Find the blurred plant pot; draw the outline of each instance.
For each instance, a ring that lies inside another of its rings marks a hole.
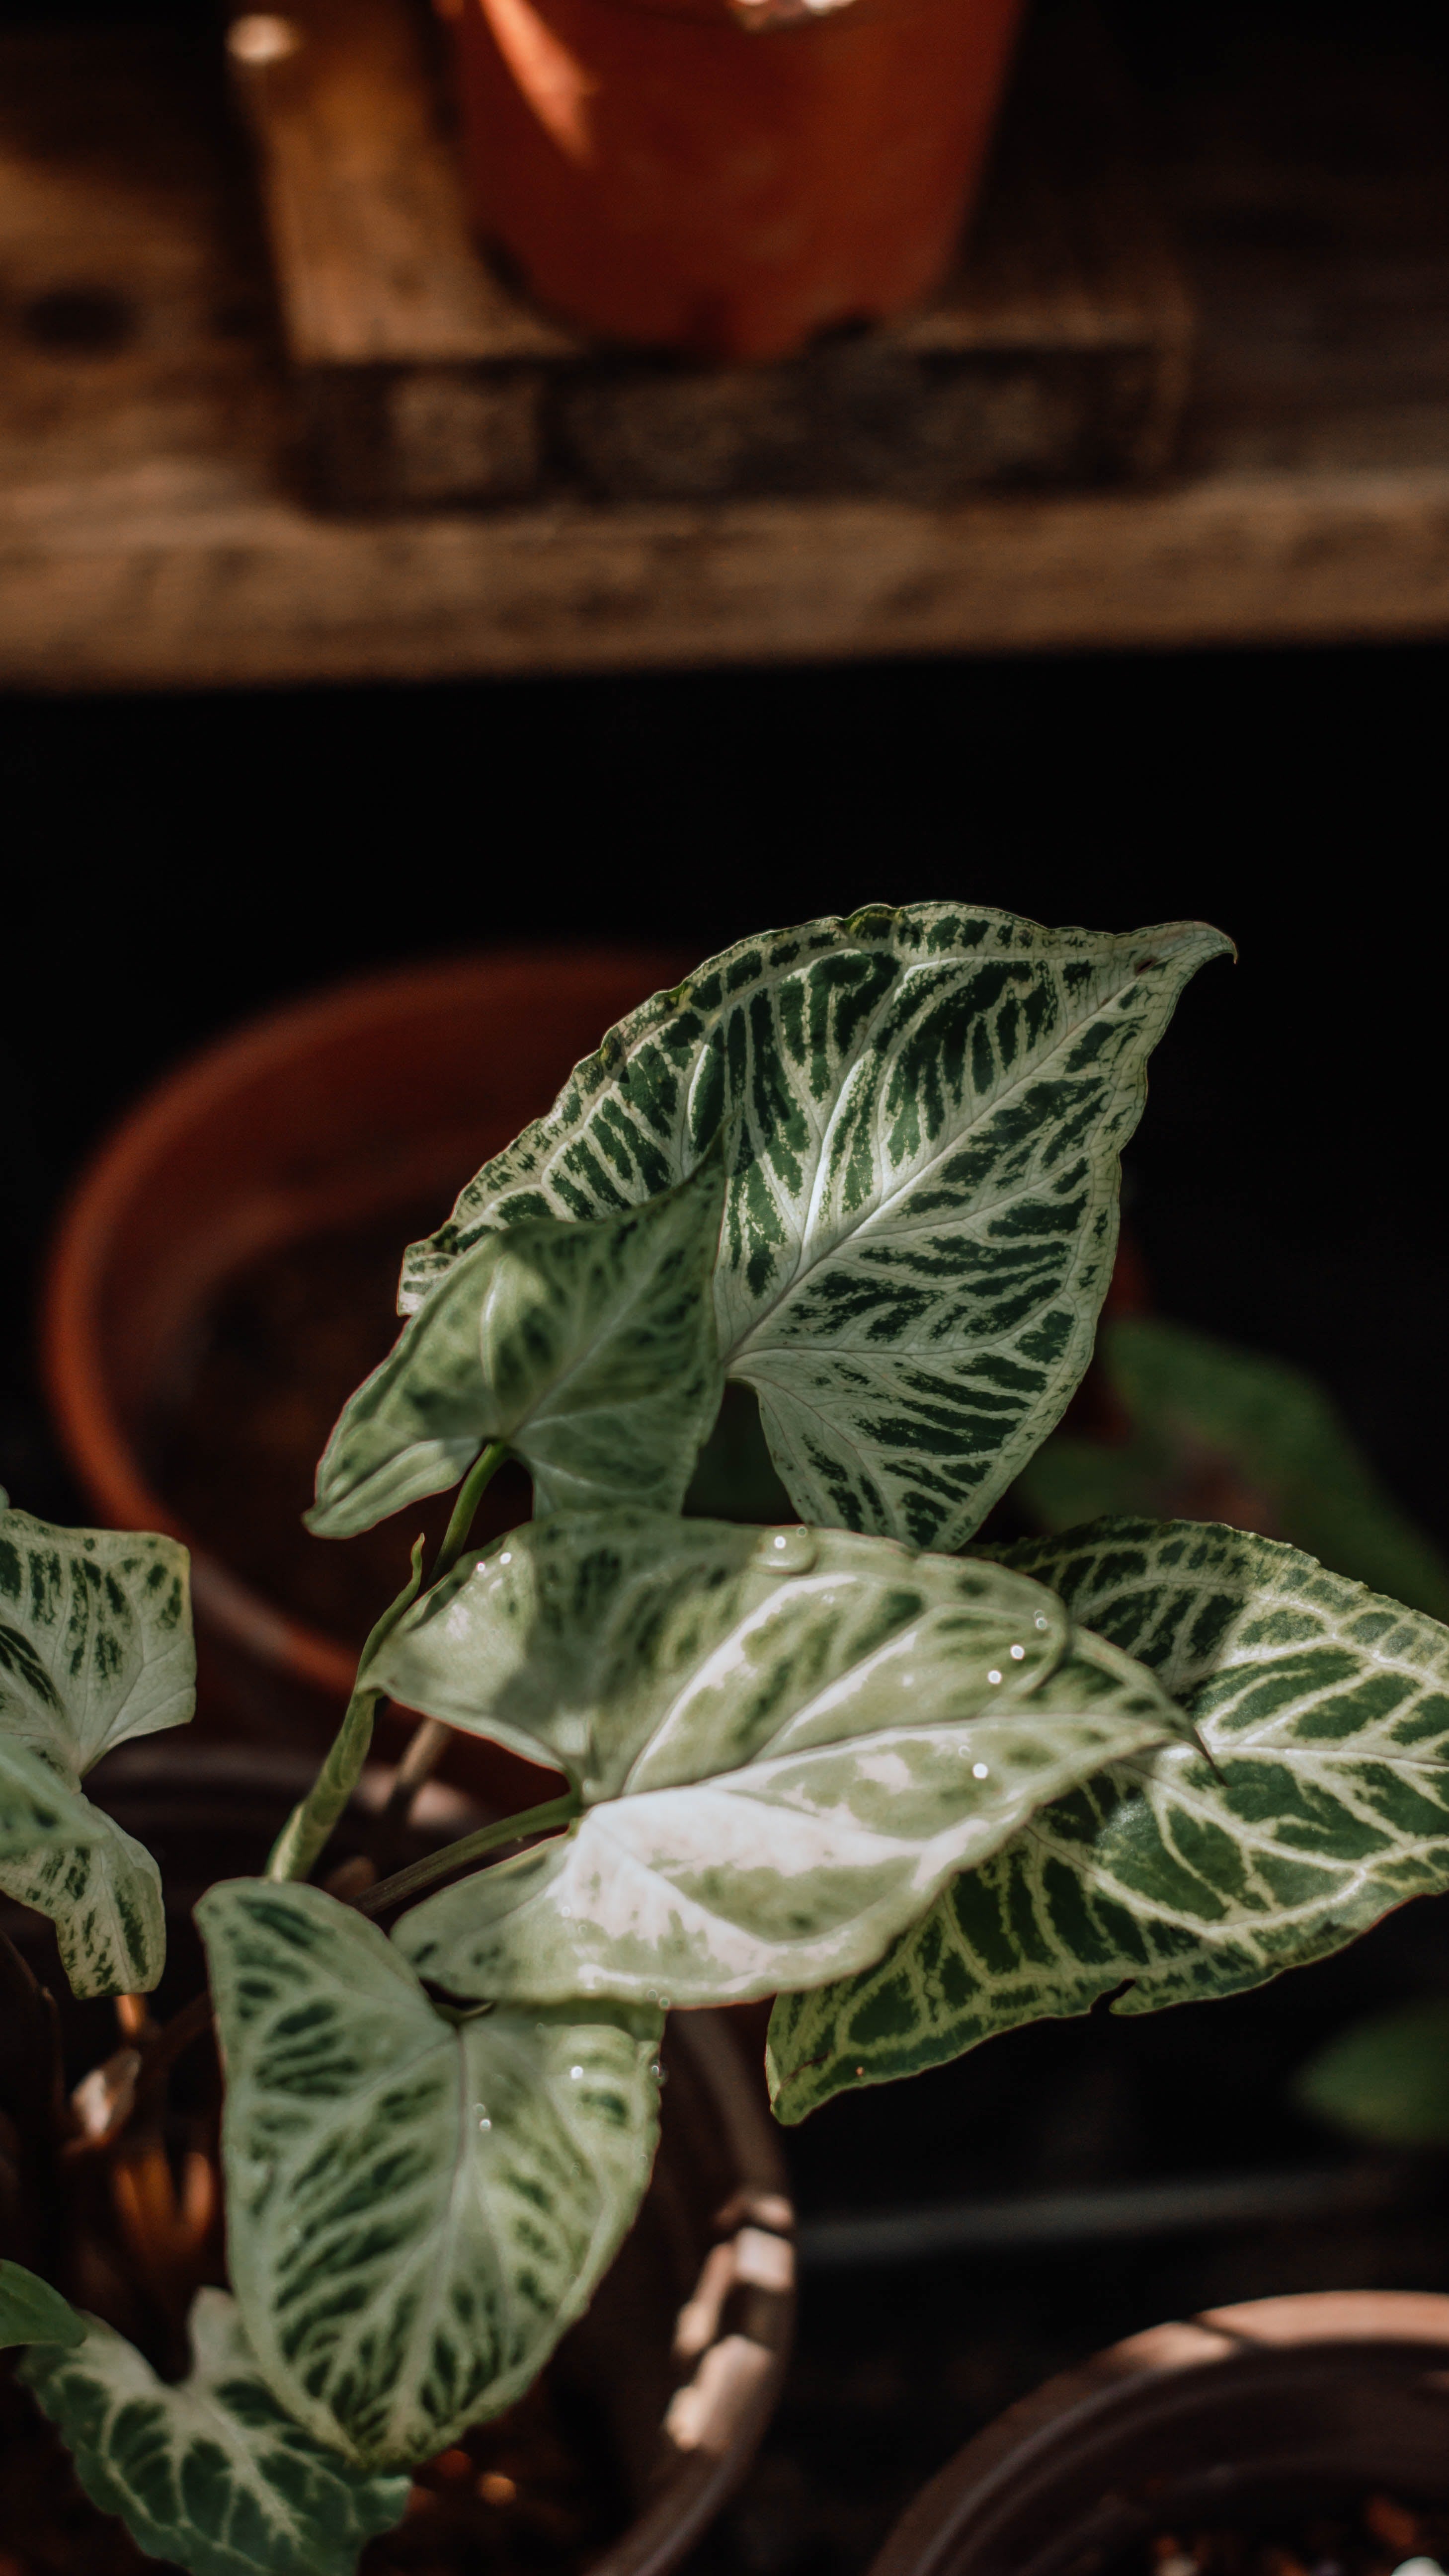
[[[576,2576],[582,2558],[593,2576],[668,2576],[703,2533],[747,2467],[780,2391],[793,2323],[793,2221],[778,2134],[726,2013],[674,2014],[666,2028],[660,2145],[649,2189],[634,2227],[584,2317],[561,2342],[536,2395],[467,2438],[470,2477],[457,2450],[420,2474],[421,2509],[365,2551],[361,2576],[465,2576],[485,2560],[503,2576]],[[306,1761],[257,1747],[154,1741],[123,1748],[92,1776],[99,1801],[160,1859],[166,1884],[170,1956],[156,2007],[163,2020],[199,1989],[205,1970],[190,1908],[215,1878],[258,1870],[283,1817],[311,1773]],[[60,2564],[77,2575],[142,2576],[152,2565],[74,2494],[57,2446],[18,2391],[0,2385],[0,2549],[51,2567],[52,2523],[62,2536]],[[93,2182],[51,2223],[49,2246],[31,2229],[0,2248],[65,2276],[67,2291],[144,2343],[156,2341],[155,2281]],[[0,1915],[39,1976],[60,1991],[69,2081],[116,2046],[112,2007],[66,1997],[47,1923],[0,1899]],[[180,2057],[172,2085],[172,2156],[216,2126],[210,2043]],[[338,1830],[329,1862],[359,1853],[399,1857],[380,1816],[392,1775],[372,1771]],[[469,1830],[479,1813],[465,1797],[434,1782],[422,1793],[400,1854],[407,1859]],[[196,2276],[221,2279],[217,2232],[200,2248]],[[169,2286],[183,2315],[194,2281]],[[0,2097],[10,2073],[0,2048]]]
[[[1349,2292],[1276,2297],[1163,2325],[1097,2355],[1083,2368],[1055,2379],[990,2425],[925,2488],[887,2541],[870,2576],[1096,2576],[1161,2534],[1214,2526],[1252,2531],[1254,2518],[1384,2490],[1404,2493],[1422,2506],[1449,2506],[1449,2297],[1403,2293]]]
[[[500,246],[542,304],[605,337],[733,361],[781,358],[829,328],[889,317],[925,297],[948,271],[982,174],[1022,0],[439,0],[454,20],[471,213],[484,244]]]
[[[300,1530],[316,1458],[341,1402],[396,1336],[393,1290],[405,1240],[439,1222],[464,1181],[549,1104],[573,1065],[620,1015],[683,971],[679,959],[633,950],[498,953],[369,979],[283,1009],[228,1037],[171,1074],[131,1111],[84,1172],[63,1214],[51,1259],[42,1323],[44,1376],[63,1447],[96,1513],[107,1525],[168,1530],[189,1544],[207,1703],[248,1736],[325,1741],[350,1686],[358,1643],[404,1575],[407,1548],[427,1509],[340,1548]],[[538,1775],[509,1756],[460,1738],[452,1773],[509,1805],[524,1801]],[[526,1480],[507,1468],[488,1499],[480,1531],[508,1526],[528,1512]]]

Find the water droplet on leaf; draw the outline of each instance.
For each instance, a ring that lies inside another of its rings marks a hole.
[[[805,1526],[762,1532],[754,1550],[754,1561],[779,1572],[802,1573],[811,1569],[818,1558],[818,1541],[814,1531]]]

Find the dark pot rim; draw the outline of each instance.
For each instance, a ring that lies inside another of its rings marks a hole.
[[[972,2441],[922,2490],[884,2543],[869,2576],[1034,2576],[1034,2571],[1099,2564],[1130,2538],[1133,2486],[1139,2496],[1168,2488],[1167,2474],[1152,2476],[1154,2446],[1162,2460],[1193,2441],[1197,2423],[1237,2406],[1268,2427],[1288,2391],[1310,2410],[1347,2386],[1379,2381],[1409,2402],[1427,2387],[1444,2410],[1440,2453],[1449,2464],[1449,2295],[1366,2290],[1290,2294],[1208,2311],[1190,2319],[1163,2323],[1107,2349],[1016,2403]],[[1230,2504],[1234,2481],[1203,2430],[1203,2486]]]

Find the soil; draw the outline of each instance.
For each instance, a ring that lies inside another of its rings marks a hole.
[[[1422,2560],[1441,2567],[1449,2557],[1449,2505],[1417,2506],[1393,2495],[1378,2493],[1305,2508],[1302,2503],[1255,2515],[1250,2525],[1230,2524],[1157,2533],[1117,2561],[1106,2576],[1391,2576],[1407,2562]]]

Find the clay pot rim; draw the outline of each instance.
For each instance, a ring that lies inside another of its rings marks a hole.
[[[185,1543],[191,1553],[193,1597],[207,1619],[250,1653],[290,1672],[330,1696],[346,1698],[354,1678],[355,1656],[346,1645],[277,1606],[229,1570],[176,1516],[149,1482],[109,1389],[97,1319],[119,1223],[168,1152],[250,1083],[274,1074],[290,1060],[362,1032],[381,1016],[409,1017],[425,1004],[446,1007],[466,999],[484,970],[494,989],[529,988],[541,976],[629,962],[669,983],[678,958],[644,943],[573,943],[518,943],[351,976],[331,990],[280,1003],[188,1054],[160,1076],[99,1140],[63,1207],[43,1271],[39,1323],[40,1375],[62,1445],[84,1488],[112,1527],[161,1531]]]
[[[869,2576],[942,2576],[975,2528],[989,2526],[997,2505],[1059,2455],[1064,2440],[1109,2440],[1116,2415],[1125,2423],[1140,2410],[1143,2388],[1157,2381],[1166,2399],[1188,2400],[1195,2385],[1211,2385],[1220,2372],[1262,2374],[1266,2385],[1278,2356],[1310,2349],[1330,2368],[1336,2357],[1375,2355],[1386,2364],[1439,2353],[1449,2365],[1449,2294],[1364,2290],[1287,2294],[1203,2312],[1190,2319],[1163,2323],[1106,2348],[1078,2367],[1052,2378],[995,2419],[926,2484],[894,2528],[869,2570]]]

